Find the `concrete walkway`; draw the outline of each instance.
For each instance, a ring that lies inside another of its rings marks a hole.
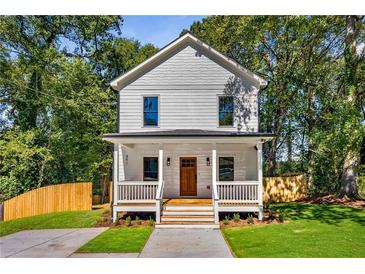
[[[103,227],[101,228],[90,228],[68,229],[53,229],[31,230],[27,230],[8,235],[0,238],[0,257],[41,258],[61,258],[68,257],[80,247],[90,240],[94,238],[102,232],[108,229]]]
[[[194,228],[170,229],[163,228],[165,229],[155,229],[152,233],[149,239],[139,257],[144,258],[231,258],[233,257],[219,229],[209,229],[205,228],[201,229]]]
[[[68,257],[70,258],[137,258],[139,255],[139,253],[75,253]]]

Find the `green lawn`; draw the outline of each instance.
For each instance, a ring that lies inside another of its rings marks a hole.
[[[231,228],[223,229],[223,234],[237,257],[282,257],[286,258],[291,257],[318,257],[322,258],[329,257],[365,257],[365,210],[351,208],[331,205],[313,205],[298,203],[290,203],[286,204],[271,205],[276,209],[280,209],[284,211],[290,223],[236,228]]]
[[[100,252],[105,253],[129,253],[140,252],[144,246],[150,235],[153,230],[153,227],[139,227],[131,228],[123,227],[121,228],[111,228],[97,236],[97,237],[90,241],[80,248],[77,252],[85,252],[96,253]]]
[[[3,222],[0,223],[0,236],[6,235],[23,230],[34,229],[40,229],[63,228],[72,228],[93,227],[101,217],[100,216],[106,209],[97,209],[99,210],[81,211],[77,211],[61,212],[53,213],[22,218]]]

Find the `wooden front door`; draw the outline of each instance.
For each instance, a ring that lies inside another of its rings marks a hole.
[[[195,157],[181,157],[180,160],[180,195],[183,196],[196,196],[197,194],[197,158]]]

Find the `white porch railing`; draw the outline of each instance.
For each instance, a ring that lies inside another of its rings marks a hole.
[[[156,200],[157,189],[158,185],[158,181],[151,182],[143,181],[121,181],[123,182],[118,182],[117,187],[117,201],[121,203],[138,203],[155,202]]]
[[[163,204],[163,193],[164,185],[165,181],[163,180],[159,183],[156,194],[156,223],[159,224],[161,220],[161,212]]]
[[[164,182],[163,180],[161,184],[158,184],[157,190],[156,193],[156,198],[157,200],[162,199],[163,199],[163,192],[165,180]]]
[[[259,203],[259,181],[220,181],[216,182],[217,188],[217,192],[220,203]]]

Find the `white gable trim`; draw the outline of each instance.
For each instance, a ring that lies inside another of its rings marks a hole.
[[[114,90],[119,90],[138,77],[157,63],[165,58],[174,51],[182,46],[191,44],[192,45],[203,51],[206,55],[211,56],[229,70],[230,70],[236,74],[252,81],[261,89],[267,86],[268,82],[264,79],[250,71],[246,69],[236,62],[214,49],[208,45],[201,41],[190,33],[186,33],[186,34],[177,39],[169,44],[154,55],[132,69],[120,76],[111,81],[110,85]]]

